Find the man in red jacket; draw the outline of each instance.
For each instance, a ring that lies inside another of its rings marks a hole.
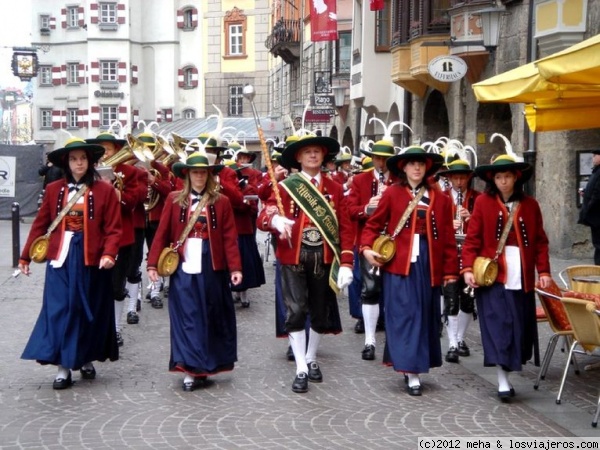
[[[303,393],[308,391],[308,382],[322,382],[323,378],[317,359],[317,350],[321,335],[327,330],[329,312],[337,305],[333,289],[342,289],[351,283],[353,258],[352,246],[354,237],[349,217],[344,210],[345,203],[342,187],[334,181],[322,176],[320,167],[339,152],[339,144],[332,138],[308,135],[287,146],[282,152],[282,165],[300,170],[278,184],[282,205],[277,205],[275,192],[266,203],[257,220],[259,228],[265,231],[278,231],[280,240],[277,246],[276,255],[281,264],[282,290],[287,312],[286,326],[296,362],[296,375],[292,385],[292,392]],[[305,324],[309,313],[311,324],[307,348],[306,342]]]

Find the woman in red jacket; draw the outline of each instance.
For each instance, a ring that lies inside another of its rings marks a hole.
[[[209,375],[232,370],[237,359],[237,339],[235,311],[229,283],[236,285],[242,282],[241,261],[237,243],[237,234],[232,207],[227,197],[219,194],[212,170],[219,166],[210,165],[205,153],[197,152],[190,155],[185,163],[179,162],[174,164],[172,169],[175,176],[184,180],[184,190],[172,192],[168,197],[148,257],[148,278],[154,282],[158,281],[157,265],[162,249],[178,242],[196,207],[202,207],[201,212],[179,249],[180,264],[170,278],[168,307],[170,320],[171,350],[169,366],[170,372],[184,372],[183,391],[192,391],[201,386]]]
[[[96,373],[92,361],[118,360],[118,352],[111,278],[121,237],[120,205],[115,190],[109,183],[102,181],[93,166],[105,152],[103,146],[86,144],[82,139],[71,138],[65,146],[50,153],[48,158],[54,165],[63,169],[65,177],[49,184],[40,209],[33,223],[19,262],[19,270],[26,275],[30,274],[30,249],[35,239],[45,234],[52,228],[49,238],[42,309],[21,358],[37,360],[40,364],[52,364],[58,366],[58,372],[53,383],[53,389],[66,389],[72,385],[71,369],[80,370],[82,379],[95,379]]]
[[[539,275],[539,282],[542,287],[548,287],[551,279],[548,244],[548,239],[544,231],[541,211],[537,201],[523,192],[523,184],[531,177],[532,169],[529,164],[517,161],[511,155],[500,155],[490,164],[477,167],[474,172],[487,183],[485,193],[476,198],[462,252],[464,277],[466,284],[475,289],[475,293],[484,355],[484,366],[497,366],[498,396],[503,402],[515,395],[508,377],[510,371],[521,371],[523,364],[531,358],[537,342],[537,329],[534,292],[536,268]],[[481,287],[476,284],[473,269],[475,258],[481,256],[492,258],[496,255],[505,225],[513,208],[513,218],[506,242],[498,258],[499,272],[494,284],[488,287]]]
[[[371,265],[379,267],[383,265],[377,258],[381,256],[372,249],[375,239],[384,231],[395,238],[396,251],[394,257],[382,269],[382,288],[383,294],[387,352],[390,360],[383,360],[407,375],[407,389],[409,395],[420,396],[422,392],[419,374],[429,372],[430,368],[442,366],[440,335],[440,307],[441,285],[458,280],[458,268],[451,200],[438,189],[432,176],[440,167],[443,161],[441,155],[426,152],[422,147],[411,146],[402,153],[388,158],[386,164],[391,173],[399,178],[399,182],[386,188],[373,215],[368,219],[362,234],[360,251]],[[414,201],[418,202],[395,237],[395,230],[410,204]]]

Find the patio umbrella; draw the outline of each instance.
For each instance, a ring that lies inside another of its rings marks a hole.
[[[535,132],[546,131],[569,130],[600,128],[600,99],[594,99],[574,98],[576,99],[548,100],[540,100],[534,104],[526,104],[524,113],[528,124],[531,130]]]
[[[564,50],[539,60],[536,63],[540,74],[543,78],[551,82],[559,83],[600,85],[600,34],[572,46]]]

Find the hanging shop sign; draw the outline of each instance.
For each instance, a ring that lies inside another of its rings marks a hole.
[[[436,80],[449,83],[460,80],[466,75],[468,67],[465,61],[459,57],[451,55],[446,55],[437,57],[431,60],[428,65],[428,72]]]

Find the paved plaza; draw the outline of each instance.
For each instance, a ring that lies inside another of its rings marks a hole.
[[[190,393],[181,391],[182,376],[168,373],[169,347],[168,298],[160,311],[143,302],[139,325],[124,325],[124,342],[118,362],[97,363],[98,379],[87,382],[74,373],[75,386],[62,392],[51,389],[56,368],[19,359],[40,309],[45,266],[32,264],[32,275],[13,278],[11,222],[0,220],[0,449],[9,449],[321,449],[414,449],[419,436],[471,437],[523,437],[600,436],[600,431],[590,426],[598,397],[600,370],[583,370],[584,366],[595,362],[595,357],[580,357],[581,375],[569,374],[561,405],[554,403],[566,357],[558,348],[545,380],[537,391],[532,389],[538,369],[529,363],[521,374],[511,376],[517,395],[510,404],[501,403],[496,396],[495,368],[484,368],[477,321],[472,325],[467,340],[473,355],[456,364],[446,364],[423,376],[423,397],[409,397],[405,391],[402,376],[381,364],[384,334],[379,331],[376,361],[362,361],[363,336],[353,333],[354,320],[348,315],[348,297],[339,298],[344,330],[343,334],[323,337],[318,355],[325,382],[311,385],[307,394],[296,394],[290,391],[296,365],[286,359],[287,340],[276,338],[272,255],[264,264],[268,284],[249,292],[250,309],[237,308],[238,338],[238,362],[233,372],[216,375],[207,387]],[[547,324],[539,325],[542,356],[550,334]],[[554,274],[569,265],[592,262],[552,260]],[[30,219],[20,225],[21,246],[27,237]],[[260,251],[264,253],[263,237],[259,236]]]

